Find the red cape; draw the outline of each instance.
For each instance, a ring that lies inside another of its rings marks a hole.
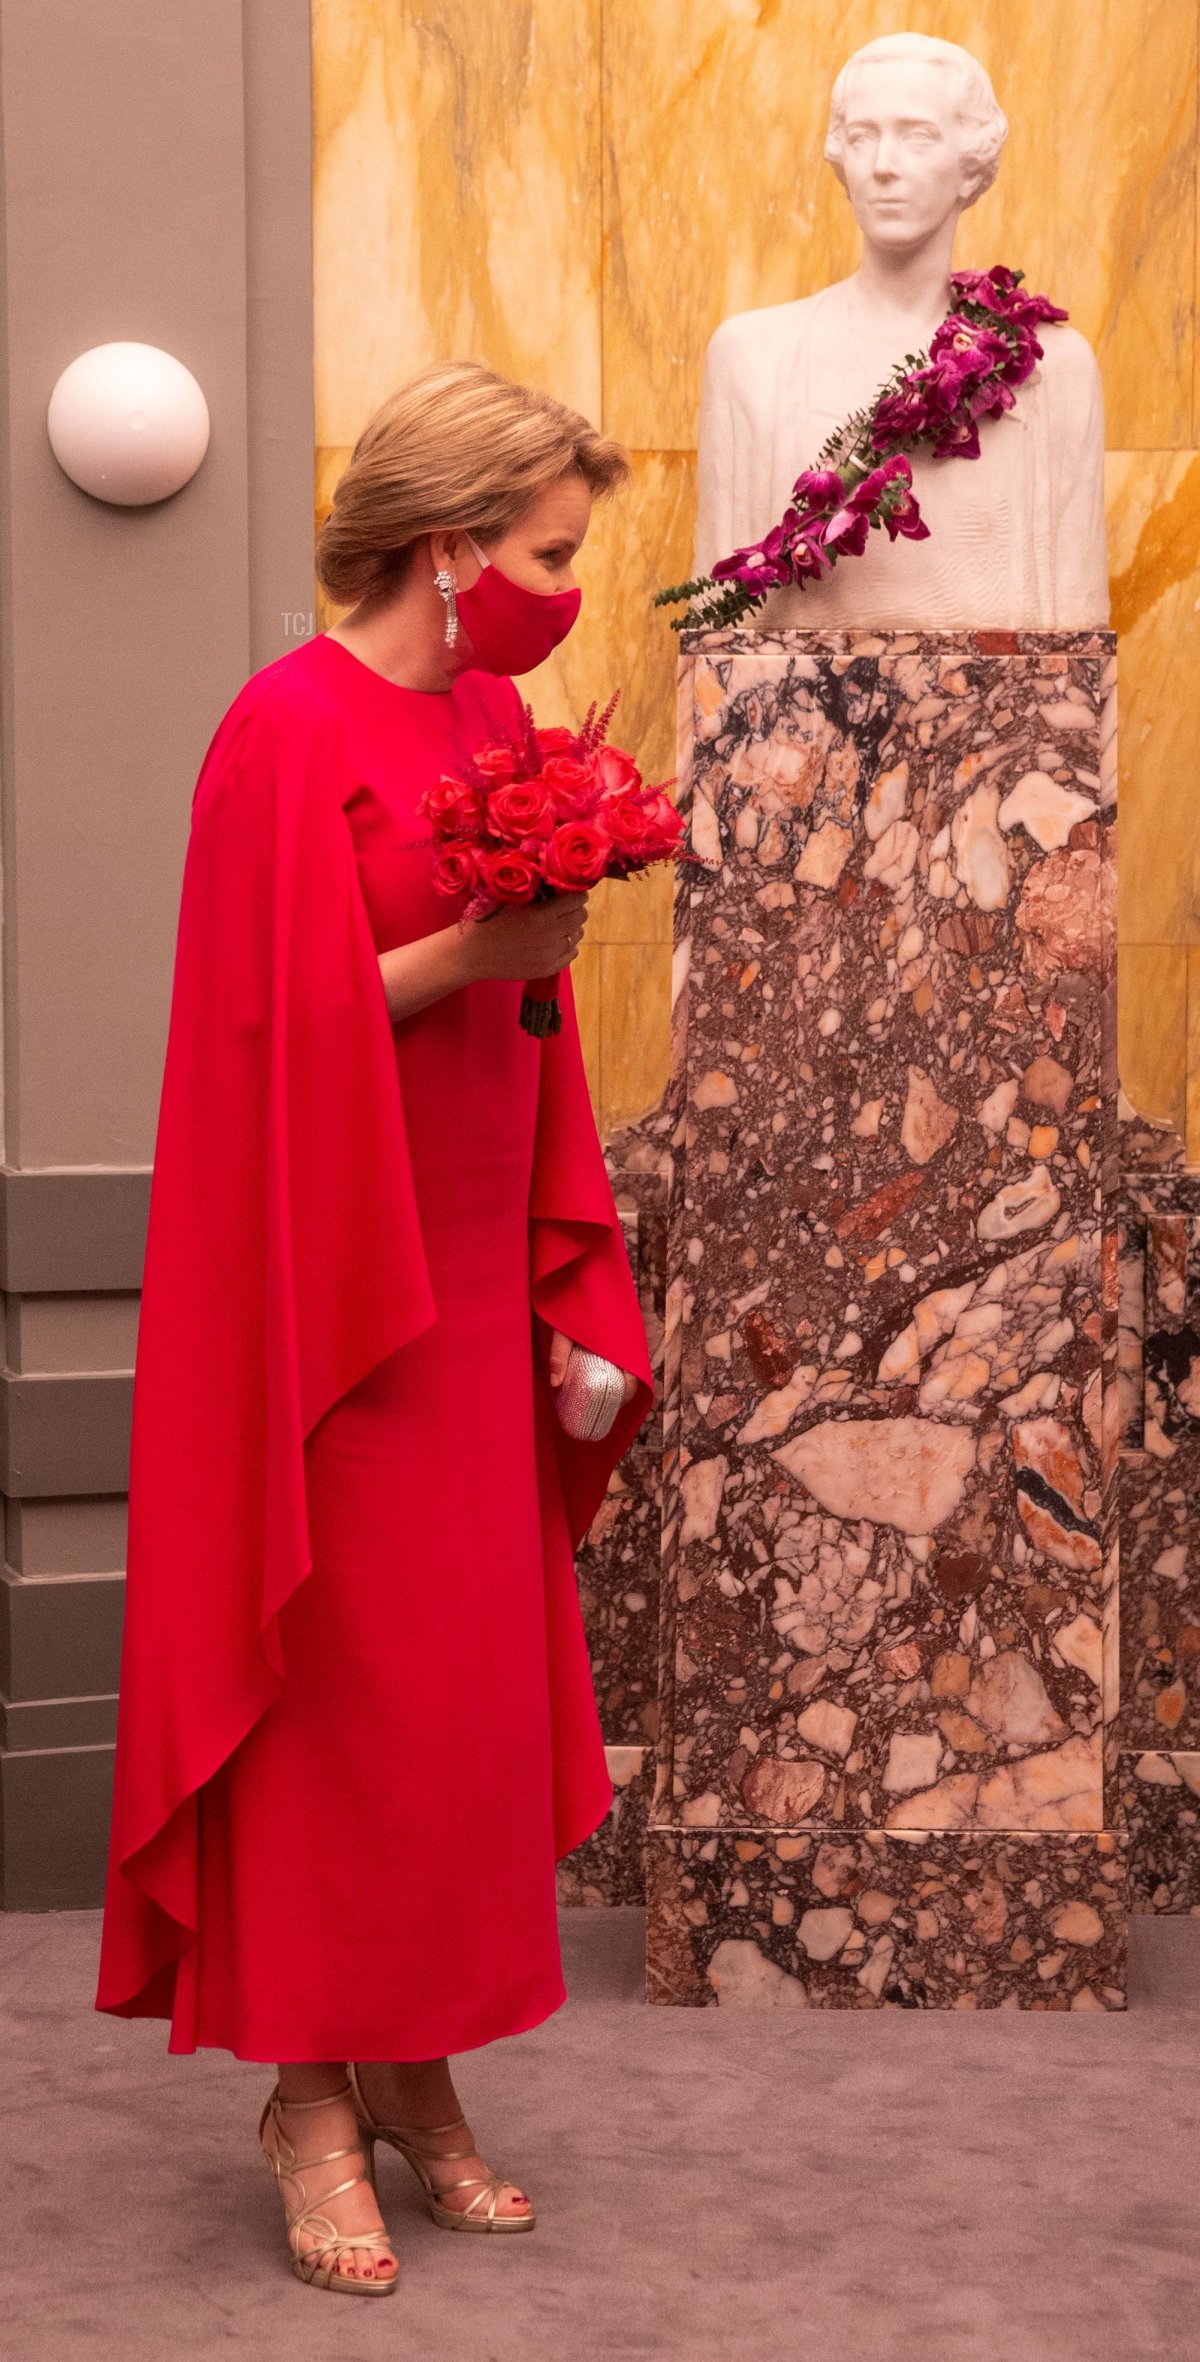
[[[303,1441],[329,1406],[436,1318],[410,1168],[392,1028],[350,835],[320,727],[281,749],[274,766],[238,767],[255,696],[251,681],[219,724],[197,780],[183,880],[140,1309],[130,1455],[127,1584],[112,1828],[96,2008],[126,2015],[171,2015],[177,1961],[198,1928],[198,1792],[281,1692],[279,1611],[311,1569]],[[645,1332],[587,1091],[568,970],[561,981],[564,1029],[543,1043],[530,1205],[533,1307],[544,1325],[535,1362],[543,1523],[582,1540],[615,1465],[650,1411],[653,1390]],[[577,1444],[560,1429],[545,1368],[550,1324],[636,1373],[638,1389],[605,1440]]]

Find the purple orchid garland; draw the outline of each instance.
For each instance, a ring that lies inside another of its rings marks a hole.
[[[734,625],[763,602],[772,589],[821,579],[841,557],[862,555],[871,529],[883,526],[891,541],[930,537],[912,489],[912,469],[903,451],[929,447],[934,458],[977,458],[981,422],[1004,415],[1044,352],[1036,328],[1069,316],[1046,297],[1022,292],[1023,274],[998,264],[986,272],[964,271],[951,275],[952,309],[934,334],[928,355],[908,355],[869,406],[839,425],[814,464],[799,475],[783,518],[759,541],[717,561],[708,576],[658,592],[653,604],[689,603],[674,629],[712,629]]]

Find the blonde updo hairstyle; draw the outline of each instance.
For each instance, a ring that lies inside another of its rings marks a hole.
[[[318,538],[315,559],[317,578],[330,600],[342,607],[375,602],[395,590],[408,568],[416,541],[435,530],[466,529],[484,546],[504,536],[547,487],[574,469],[595,498],[609,495],[628,479],[629,463],[619,444],[601,435],[582,415],[536,389],[517,384],[475,362],[459,361],[429,366],[390,395],[367,420],[334,491],[332,505]]]

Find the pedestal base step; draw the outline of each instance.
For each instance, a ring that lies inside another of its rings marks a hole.
[[[647,1999],[685,2005],[761,2003],[804,2008],[944,2008],[1122,2009],[1126,1998],[1125,1838],[1113,1832],[922,1835],[911,1838],[880,1831],[687,1830],[652,1822],[647,1835],[648,1923]]]

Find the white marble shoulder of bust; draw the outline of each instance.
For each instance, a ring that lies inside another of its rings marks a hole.
[[[841,294],[845,282],[836,282],[807,297],[732,314],[719,324],[709,341],[705,360],[715,373],[737,374],[739,365],[761,357],[765,349],[776,349],[802,337],[822,311]],[[1042,328],[1043,362],[1039,365],[1048,378],[1066,390],[1093,386],[1100,376],[1094,351],[1084,336],[1069,323],[1048,323]]]
[[[1038,332],[1044,355],[1038,366],[1044,378],[1067,391],[1089,389],[1099,381],[1099,367],[1093,348],[1081,332],[1068,323],[1047,323]]]
[[[735,369],[740,359],[762,352],[765,344],[773,346],[802,334],[817,311],[824,308],[834,289],[827,287],[810,296],[775,305],[760,307],[730,315],[719,324],[709,341],[706,357],[710,363]]]

